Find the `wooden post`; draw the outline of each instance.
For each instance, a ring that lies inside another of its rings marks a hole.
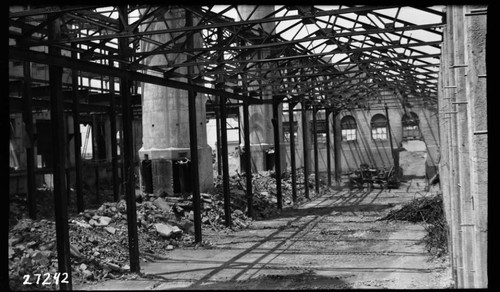
[[[58,272],[62,274],[65,273],[68,275],[68,283],[60,283],[60,290],[72,290],[72,281],[70,255],[70,248],[68,218],[67,201],[65,175],[65,148],[66,144],[64,140],[64,122],[63,111],[64,113],[62,90],[62,78],[63,72],[62,67],[50,65],[49,70],[50,93],[51,95],[50,101],[51,107],[50,113],[51,117],[53,149],[54,200],[55,206],[56,235],[58,266]],[[60,19],[55,19],[49,23],[49,40],[56,40],[60,38]],[[59,56],[61,53],[60,49],[54,46],[49,46],[49,55]]]

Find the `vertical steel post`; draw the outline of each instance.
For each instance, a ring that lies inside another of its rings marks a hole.
[[[388,130],[390,143],[391,151],[396,177],[399,177],[399,167],[397,164],[396,156],[394,151],[393,144],[392,135],[391,130],[389,117],[388,108],[387,104],[384,104],[387,121]]]
[[[290,131],[289,129],[290,137],[290,150],[291,170],[292,192],[292,201],[294,206],[296,205],[297,201],[296,175],[296,171],[295,150],[295,143],[294,134],[295,136],[294,121],[293,109],[295,105],[295,103],[293,102],[289,102],[289,125]]]
[[[115,202],[118,202],[120,198],[119,189],[118,165],[117,150],[117,141],[116,134],[117,130],[116,121],[116,105],[114,83],[114,77],[109,76],[109,86],[110,106],[109,115],[110,121],[111,155],[112,171],[113,193],[113,198]],[[113,68],[113,61],[110,57],[109,62],[109,66]]]
[[[217,165],[217,174],[220,176],[222,172],[221,167],[221,156],[222,158],[221,151],[221,139],[220,118],[220,110],[219,106],[220,102],[218,97],[215,97],[215,102],[217,105],[215,108],[216,129],[216,145]]]
[[[35,166],[35,155],[34,150],[35,144],[33,132],[32,98],[31,91],[31,62],[23,62],[23,74],[24,78],[23,87],[23,119],[28,137],[29,143],[26,147],[27,173],[27,201],[29,217],[35,221],[37,212],[36,205],[36,201],[35,174],[34,170]]]
[[[230,201],[229,178],[228,155],[227,144],[227,140],[226,107],[226,99],[224,96],[220,96],[220,103],[221,135],[221,152],[222,156],[223,180],[223,192],[224,200],[225,220],[225,224],[227,227],[231,226],[231,216]]]
[[[100,201],[99,184],[99,173],[98,160],[98,156],[99,152],[98,148],[97,131],[98,133],[97,127],[98,129],[96,114],[92,115],[92,119],[93,121],[92,126],[93,154],[93,159],[95,178],[95,198],[97,203],[101,202]]]
[[[303,142],[303,146],[304,174],[304,192],[305,198],[309,199],[309,184],[308,180],[309,172],[309,151],[307,135],[308,128],[306,115],[307,111],[307,108],[306,101],[302,101],[302,120]]]
[[[135,188],[134,167],[133,160],[134,158],[133,143],[132,112],[129,80],[126,78],[120,78],[120,92],[122,99],[123,138],[123,145],[124,151],[123,155],[124,163],[125,195],[127,207],[127,214],[128,236],[130,264],[130,272],[140,272],[138,237],[137,232],[137,218],[136,207]],[[118,6],[121,31],[125,31],[128,24],[128,14],[126,6]],[[128,38],[119,38],[119,54],[126,61],[129,48],[129,42]],[[120,68],[126,70],[126,64],[121,61]]]
[[[332,118],[332,128],[334,147],[334,176],[337,186],[339,186],[340,182],[340,167],[341,169],[340,160],[340,147],[339,147],[341,142],[340,137],[338,134],[337,124],[336,120],[338,113],[335,109],[332,113],[333,113]]]
[[[275,168],[276,189],[277,195],[277,206],[279,210],[282,210],[282,195],[281,178],[282,174],[281,169],[280,138],[279,119],[278,121],[279,115],[278,108],[282,97],[273,97],[272,109],[273,113],[272,123],[274,127],[274,134]]]
[[[325,110],[325,114],[326,140],[326,146],[327,166],[327,180],[328,186],[331,186],[331,166],[330,147],[331,144],[330,139],[330,127],[329,120],[330,110],[326,108]]]
[[[50,102],[51,108],[50,113],[51,117],[53,149],[54,200],[55,206],[56,235],[58,264],[58,272],[68,274],[68,283],[60,283],[60,290],[72,290],[72,281],[70,255],[69,230],[68,221],[67,198],[65,180],[65,153],[64,149],[66,144],[64,140],[64,127],[62,85],[62,79],[63,71],[62,67],[51,65],[49,66]],[[60,19],[55,19],[49,23],[49,31],[48,36],[49,40],[56,40],[60,38]],[[54,46],[49,46],[49,55],[58,56],[61,54],[60,49]]]
[[[197,133],[196,104],[196,92],[190,90],[188,93],[189,128],[191,160],[191,175],[193,199],[193,205],[195,236],[195,242],[202,242],[201,217],[201,203],[200,192],[199,173]],[[191,11],[186,10],[185,15],[185,22],[186,26],[193,26],[193,20]],[[188,75],[188,83],[192,85],[194,72],[192,65],[187,67]],[[186,43],[188,49],[192,49],[194,45],[193,34],[187,36]]]
[[[316,119],[317,110],[316,105],[313,105],[312,111],[313,121],[313,140],[314,146],[313,144],[314,154],[314,160],[315,180],[315,191],[317,195],[319,192],[319,174],[318,151],[317,130],[317,117]]]
[[[243,109],[244,131],[244,149],[245,157],[244,155],[245,163],[246,189],[248,217],[253,218],[253,192],[251,164],[251,160],[250,137],[250,132],[249,111],[248,107],[249,107],[248,101],[245,100],[243,103]]]
[[[84,205],[82,187],[82,178],[81,143],[80,120],[80,115],[79,104],[80,102],[78,92],[78,71],[73,69],[71,74],[72,78],[72,93],[73,103],[72,107],[73,121],[74,143],[75,169],[75,182],[76,198],[77,212],[84,212]],[[73,59],[77,59],[77,52],[72,50],[71,55]],[[72,42],[72,48],[77,50],[77,44]]]

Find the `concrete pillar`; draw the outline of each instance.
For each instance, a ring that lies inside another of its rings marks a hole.
[[[188,100],[188,91],[164,87],[145,83],[142,87],[142,107],[143,113],[142,117],[143,141],[142,147],[139,151],[140,159],[144,158],[147,153],[152,162],[153,182],[153,192],[158,195],[165,193],[173,195],[173,183],[172,179],[173,169],[173,162],[184,157],[190,158]],[[198,140],[198,165],[200,185],[200,191],[204,192],[213,187],[213,180],[211,148],[207,143],[206,132],[206,113],[205,104],[207,98],[199,93],[196,98],[196,113]],[[143,61],[148,65],[162,65],[185,62],[187,57],[183,55],[173,54],[151,56]],[[185,26],[184,9],[170,9],[165,14],[165,19],[175,19],[167,22],[168,28],[179,28]],[[155,40],[161,43],[166,43],[178,36],[177,32],[169,34],[158,34],[154,36]],[[159,19],[150,25],[148,29],[155,30],[166,29],[165,21]],[[199,47],[203,44],[200,34],[194,33],[194,47]],[[148,51],[153,49],[151,43],[141,43],[141,50]],[[176,72],[187,74],[187,67],[176,69]],[[186,78],[172,78],[179,81],[187,82]]]
[[[253,105],[249,107],[250,135],[250,145],[252,156],[252,164],[256,166],[256,171],[266,170],[266,152],[274,146],[273,126],[271,120],[273,116],[272,104],[265,104],[261,105]],[[241,16],[241,20],[246,20],[261,19],[268,15],[274,11],[274,5],[268,5],[258,6],[256,10],[254,5],[237,5]],[[269,100],[273,98],[271,86],[267,85],[265,80],[259,82],[255,81],[249,82],[247,85],[248,90],[261,94],[263,99]],[[281,170],[286,170],[286,145],[280,143]],[[273,33],[274,26],[274,22],[270,22],[255,26],[258,28],[263,28],[266,33]],[[268,57],[272,52],[269,48],[260,50],[255,57],[260,59]],[[278,127],[282,130],[282,105],[280,104],[278,110]],[[262,63],[262,70],[269,67],[269,63]],[[283,142],[283,134],[280,129],[280,141]],[[239,116],[243,116],[242,111]],[[260,89],[261,84],[263,89]]]
[[[465,73],[467,64],[465,58],[464,52],[467,46],[464,36],[464,6],[455,6],[453,13],[454,20],[456,24],[453,28],[454,44],[454,51],[453,68],[455,75],[455,102],[453,108],[457,113],[457,141],[459,176],[458,188],[460,192],[460,202],[461,214],[460,229],[462,233],[462,245],[464,276],[464,288],[472,288],[474,285],[474,277],[473,264],[474,260],[472,250],[472,237],[473,231],[471,203],[470,182],[468,127],[468,107],[466,99]]]
[[[487,18],[486,14],[465,16],[465,50],[466,62],[468,66],[466,70],[466,92],[469,111],[468,116],[469,123],[468,132],[469,142],[470,176],[471,181],[470,185],[472,212],[472,221],[474,225],[472,240],[473,244],[473,252],[475,277],[474,288],[488,288],[487,263],[487,224],[488,208],[487,204],[488,194],[488,149],[486,79],[486,22]],[[476,5],[466,6],[465,13],[470,15],[473,10],[485,10],[486,6]]]

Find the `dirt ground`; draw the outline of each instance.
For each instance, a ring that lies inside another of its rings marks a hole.
[[[424,227],[414,223],[378,221],[392,209],[417,197],[430,194],[423,191],[423,182],[414,181],[402,184],[398,190],[350,190],[334,191],[315,198],[298,208],[285,210],[274,218],[252,222],[249,228],[241,231],[224,231],[204,230],[203,240],[208,240],[213,245],[196,248],[180,248],[170,251],[168,259],[141,263],[142,272],[155,277],[153,279],[124,281],[112,280],[97,284],[77,287],[73,289],[125,290],[208,289],[352,289],[439,289],[452,287],[450,267],[447,259],[433,259],[427,252],[422,240],[425,235]]]

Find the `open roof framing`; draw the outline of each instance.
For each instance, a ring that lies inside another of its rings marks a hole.
[[[356,93],[363,94],[381,89],[387,89],[409,97],[421,98],[436,102],[438,73],[444,14],[439,7],[393,6],[354,6],[350,5],[316,6],[276,5],[273,12],[261,18],[242,17],[241,5],[186,6],[130,5],[126,7],[129,23],[121,25],[118,7],[106,6],[11,7],[9,17],[9,58],[44,64],[54,64],[103,76],[126,77],[139,82],[145,82],[213,95],[220,95],[253,103],[262,103],[261,96],[287,96],[298,101],[305,99],[315,101],[319,104],[346,104],[341,99],[351,100]],[[48,41],[47,26],[54,18],[60,18],[63,24],[61,39]],[[184,21],[185,11],[190,11],[194,18],[192,26],[170,27],[169,23]],[[201,47],[188,48],[185,41],[193,34],[203,39]],[[128,39],[129,49],[125,56],[118,54],[118,41],[121,37]],[[162,65],[148,65],[147,58],[163,56],[170,61]],[[52,56],[46,53],[48,46],[55,46],[63,50],[63,56]],[[161,42],[155,36],[169,34],[169,41]],[[74,50],[78,56],[77,60],[67,57]],[[186,67],[193,67],[194,74],[187,75]],[[162,23],[164,28],[157,28],[156,23]],[[195,83],[189,84],[186,78],[191,78]],[[169,14],[168,11],[177,11],[181,14]]]

